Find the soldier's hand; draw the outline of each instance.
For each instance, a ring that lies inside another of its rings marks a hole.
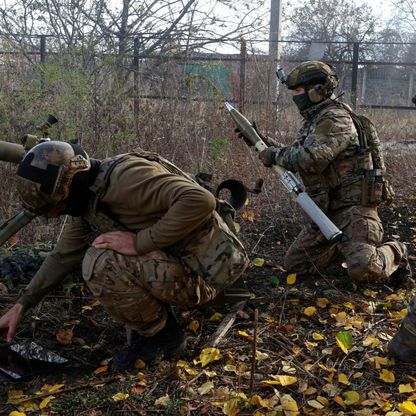
[[[134,256],[138,255],[135,244],[136,240],[136,234],[131,232],[119,231],[114,231],[101,234],[92,243],[93,247],[103,249],[109,249],[124,255]]]
[[[6,333],[6,339],[8,343],[12,342],[16,332],[18,326],[23,316],[25,308],[22,304],[17,303],[7,312],[0,318],[0,330],[1,334]]]
[[[279,153],[280,153],[281,147],[275,147],[271,146],[261,152],[260,151],[259,157],[263,164],[267,167],[271,167],[272,165],[276,164],[276,158]]]

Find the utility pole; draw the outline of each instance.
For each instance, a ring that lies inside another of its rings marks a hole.
[[[281,35],[281,19],[282,9],[281,0],[271,0],[270,13],[269,45],[269,56],[271,68],[271,73],[270,91],[272,120],[274,119],[277,111],[277,101],[278,91],[277,78],[275,73],[280,57],[281,47],[279,43]]]

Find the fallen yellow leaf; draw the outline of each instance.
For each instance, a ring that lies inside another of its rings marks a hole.
[[[265,262],[266,261],[262,258],[255,258],[254,260],[253,258],[252,264],[257,267],[263,267],[263,266]]]
[[[64,385],[65,384],[58,384],[52,385],[48,384],[44,384],[41,388],[40,391],[36,392],[36,394],[44,394],[45,392],[52,393],[57,391],[61,389]]]
[[[269,354],[258,351],[256,351],[256,357],[255,355],[256,360],[261,361],[266,359],[269,358]]]
[[[243,211],[241,215],[243,219],[248,220],[252,222],[254,221],[254,219],[255,215],[253,211]]]
[[[146,367],[146,365],[144,361],[140,359],[137,359],[135,362],[134,367],[137,369],[141,369]]]
[[[210,363],[214,361],[219,360],[223,357],[222,356],[219,349],[217,348],[206,348],[201,351],[199,363],[201,363],[201,366],[204,367]]]
[[[375,291],[369,289],[365,289],[363,292],[363,294],[369,297],[373,298],[377,298],[378,294],[378,293],[379,292]]]
[[[370,362],[374,364],[374,366],[376,369],[380,369],[382,367],[380,366],[385,366],[389,364],[389,360],[387,358],[378,356],[370,356]]]
[[[278,385],[287,386],[292,384],[297,383],[298,380],[297,377],[284,375],[272,375],[273,379],[271,380],[266,380],[262,381],[262,383],[270,385]]]
[[[28,400],[20,404],[21,407],[18,409],[24,411],[31,412],[38,411],[39,409],[39,407],[35,400]]]
[[[360,396],[358,392],[354,391],[348,391],[343,393],[342,394],[342,395],[344,399],[344,403],[348,406],[356,403],[360,400]]]
[[[281,403],[284,411],[291,412],[297,412],[299,411],[298,406],[296,402],[289,394],[286,394],[281,397]]]
[[[352,384],[348,381],[348,377],[344,373],[340,373],[338,376],[338,381],[343,384],[348,385]]]
[[[315,332],[312,333],[312,338],[315,340],[320,341],[318,340],[323,340],[325,338],[322,334]]]
[[[347,319],[347,315],[346,312],[342,311],[335,315],[335,319],[336,319],[338,325],[345,325]]]
[[[254,405],[258,407],[270,410],[274,407],[273,406],[268,399],[264,399],[260,396],[256,394],[250,398],[250,404]]]
[[[254,339],[253,338],[252,336],[245,331],[240,331],[242,330],[238,331],[238,335],[242,336],[243,337],[248,338],[250,340]]]
[[[382,369],[380,373],[380,377],[379,378],[383,381],[387,383],[394,383],[395,381],[395,377],[394,373],[386,369]]]
[[[307,401],[308,405],[312,407],[313,408],[318,409],[322,409],[324,407],[323,404],[322,404],[316,400],[312,399]]]
[[[276,380],[265,380],[261,382],[261,383],[269,385],[279,385],[281,384],[280,381]]]
[[[8,398],[7,403],[10,404],[15,404],[20,403],[23,399],[27,397],[23,392],[22,390],[18,390],[10,389],[8,392]]]
[[[39,405],[39,409],[44,409],[49,403],[49,402],[55,398],[54,396],[49,396],[42,400],[42,401]]]
[[[198,321],[197,320],[193,320],[187,327],[190,331],[195,332],[198,330],[200,325]]]
[[[214,383],[211,381],[210,381],[203,384],[197,389],[199,394],[202,395],[206,394],[211,391],[214,387]]]
[[[169,404],[171,400],[168,394],[166,394],[166,395],[159,398],[155,400],[154,405],[156,406],[165,407]]]
[[[215,312],[209,319],[209,321],[215,321],[213,322],[220,321],[221,321],[224,315],[218,312]]]
[[[406,384],[400,384],[399,387],[399,393],[409,393],[414,392],[414,389],[410,383]]]
[[[403,412],[409,413],[412,415],[416,415],[416,406],[413,402],[409,401],[405,401],[403,402],[398,404],[397,406],[398,410],[402,411]]]
[[[112,399],[115,401],[121,401],[126,400],[129,396],[129,394],[127,393],[123,393],[119,392],[112,396]]]
[[[288,285],[292,285],[295,284],[297,275],[295,274],[297,273],[293,273],[288,275],[286,280]]]
[[[236,393],[233,397],[223,403],[222,410],[225,415],[232,416],[236,416],[240,411],[239,404],[247,400],[247,396],[243,393]]]
[[[321,308],[325,308],[330,302],[327,298],[318,298],[315,303],[316,303],[317,306]]]
[[[316,314],[317,311],[316,308],[317,307],[311,306],[307,307],[303,310],[304,315],[308,316],[309,317],[310,317]]]
[[[371,336],[369,336],[363,340],[363,346],[370,346],[374,347],[380,345],[380,340],[378,338]]]
[[[284,375],[276,375],[278,376],[274,376],[278,379],[282,386],[287,386],[298,382],[297,377]]]

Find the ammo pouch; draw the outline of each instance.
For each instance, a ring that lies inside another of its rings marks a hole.
[[[382,203],[390,204],[393,200],[395,195],[393,190],[388,180],[387,180],[381,175],[377,175],[377,170],[372,170],[370,171],[365,171],[361,181],[362,189],[362,197],[361,204],[364,206],[369,206],[378,205]]]
[[[250,262],[243,246],[218,213],[214,211],[210,219],[200,226],[189,235],[172,246],[166,249],[169,253],[179,258],[185,269],[190,273],[200,276],[212,287],[219,291],[230,285],[238,279]]]

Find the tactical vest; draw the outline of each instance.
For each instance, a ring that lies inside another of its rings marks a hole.
[[[381,203],[390,204],[394,197],[394,192],[389,182],[386,178],[386,169],[380,141],[378,134],[374,125],[368,118],[363,115],[356,114],[350,107],[343,103],[339,102],[340,105],[347,110],[351,117],[356,128],[360,145],[358,152],[358,159],[370,160],[370,168],[366,168],[366,163],[357,164],[357,171],[362,174],[362,205],[366,206],[371,205],[377,205]]]
[[[343,108],[350,115],[358,134],[358,145],[352,145],[339,155],[321,174],[309,175],[301,175],[308,192],[315,201],[324,211],[328,209],[335,210],[355,205],[370,206],[376,206],[383,202],[390,203],[394,195],[391,187],[385,177],[386,170],[378,136],[374,126],[366,117],[355,114],[346,104],[331,100],[326,105],[322,106],[316,114],[310,118],[301,140],[306,140],[313,122],[317,124],[326,114],[332,105]]]
[[[230,221],[234,224],[231,216],[234,212],[233,208],[227,202],[217,199],[217,207],[209,219],[183,239],[163,250],[179,258],[187,271],[191,273],[195,273],[207,280],[214,288],[220,290],[232,283],[238,278],[247,266],[249,261],[244,248],[239,240],[227,225]],[[170,172],[186,178],[195,183],[191,177],[173,164],[156,153],[141,151],[124,154],[102,161],[98,175],[94,183],[90,188],[94,195],[89,204],[87,213],[82,216],[98,234],[113,231],[125,231],[136,232],[140,230],[131,230],[112,217],[100,201],[106,191],[111,173],[118,164],[133,156],[146,159],[160,164]],[[225,220],[220,216],[224,214]]]

